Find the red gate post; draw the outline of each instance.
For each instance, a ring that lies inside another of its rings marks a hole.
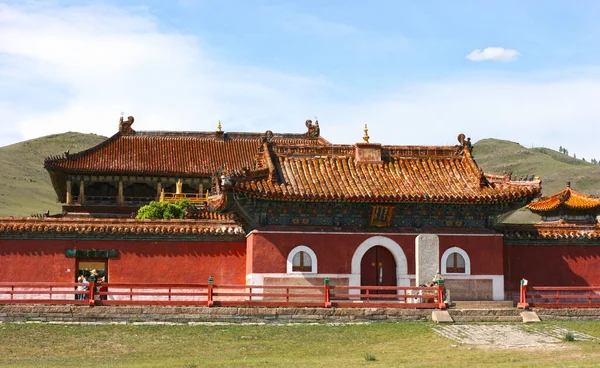
[[[438,288],[437,292],[438,296],[438,308],[442,310],[446,309],[447,306],[444,300],[444,281],[443,279],[439,279],[437,283]]]
[[[95,288],[96,284],[94,280],[91,280],[88,285],[89,289],[88,302],[89,306],[94,306],[95,304]]]
[[[521,309],[525,309],[529,308],[529,303],[527,303],[527,298],[526,293],[528,281],[526,279],[522,279],[521,281],[520,279],[520,299],[518,305],[517,303],[517,307]]]
[[[208,280],[207,299],[207,306],[210,307],[214,305],[213,296],[213,282],[214,280],[212,276],[209,276]]]
[[[324,281],[324,296],[325,302],[324,304],[325,308],[329,308],[331,307],[330,294],[330,281],[328,277],[326,277]]]

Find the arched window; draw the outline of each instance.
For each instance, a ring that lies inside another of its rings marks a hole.
[[[442,274],[458,274],[471,275],[471,268],[470,259],[467,253],[463,249],[456,247],[452,247],[445,251],[442,256],[441,263],[441,268]]]
[[[317,273],[317,260],[316,255],[309,247],[305,246],[297,246],[289,253],[287,261],[287,272],[290,273],[300,272],[307,273]]]
[[[465,261],[463,257],[459,253],[455,252],[450,254],[446,261],[446,273],[465,273]]]
[[[292,272],[312,272],[312,261],[310,256],[307,252],[300,251],[294,255],[292,263]]]

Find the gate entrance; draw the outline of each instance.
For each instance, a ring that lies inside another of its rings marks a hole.
[[[397,286],[396,263],[394,257],[388,249],[382,246],[374,246],[367,250],[367,251],[363,256],[361,262],[361,286]],[[370,293],[379,293],[376,291],[370,291]],[[382,291],[383,294],[390,292]]]

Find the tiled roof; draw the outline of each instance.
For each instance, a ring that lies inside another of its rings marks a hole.
[[[239,224],[233,221],[199,220],[146,220],[124,219],[100,219],[78,218],[11,218],[0,218],[0,235],[23,235],[29,233],[57,234],[100,235],[117,235],[123,237],[145,235],[150,236],[154,235],[181,236],[219,235],[229,235],[242,236],[246,233]]]
[[[527,208],[536,212],[548,212],[556,209],[559,207],[563,207],[572,210],[584,210],[600,208],[600,198],[596,198],[582,193],[567,187],[566,189],[553,195],[541,198],[538,200],[529,204]]]
[[[222,168],[237,171],[247,168],[252,169],[255,162],[255,157],[265,138],[265,133],[182,132],[134,132],[130,135],[119,132],[99,145],[78,153],[59,157],[52,157],[45,160],[45,168],[49,170],[76,173],[143,175],[160,175],[173,176],[184,175],[188,177],[210,176]],[[311,146],[329,144],[322,138],[308,138],[301,134],[272,134],[271,142],[277,144],[286,144]]]
[[[524,241],[537,239],[554,240],[600,240],[600,224],[573,224],[562,221],[546,222],[530,225],[506,224],[498,227],[498,230],[502,231],[507,239]]]
[[[540,181],[511,181],[510,177],[484,174],[471,157],[470,150],[461,146],[441,147],[407,146],[381,146],[381,161],[358,162],[355,158],[355,151],[359,146],[345,145],[305,148],[278,145],[273,147],[271,157],[278,178],[247,179],[241,178],[235,181],[233,189],[257,197],[288,200],[325,201],[433,202],[461,203],[468,202],[489,203],[511,201],[538,195],[541,189]]]

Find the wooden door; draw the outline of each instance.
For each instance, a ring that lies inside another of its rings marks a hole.
[[[396,273],[396,264],[393,255],[389,250],[382,246],[376,246],[369,249],[364,255],[361,261],[361,286],[397,286]],[[383,293],[390,293],[389,292],[381,292]]]

